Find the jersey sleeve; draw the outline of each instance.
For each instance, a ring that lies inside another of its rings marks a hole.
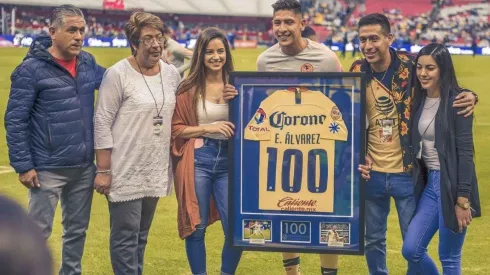
[[[269,110],[266,102],[263,102],[257,110],[247,125],[244,131],[244,139],[249,140],[261,141],[264,140],[270,140],[270,126],[268,114]]]
[[[348,131],[341,112],[334,102],[324,94],[320,92],[315,94],[315,101],[317,104],[321,102],[322,107],[325,121],[322,125],[321,138],[324,139],[335,140],[346,141],[348,136]]]
[[[336,105],[332,102],[328,109],[326,111],[326,123],[323,124],[324,129],[323,129],[321,138],[326,139],[332,140],[347,141],[348,131],[345,123],[343,119],[340,111]]]

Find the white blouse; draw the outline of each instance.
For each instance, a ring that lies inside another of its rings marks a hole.
[[[100,87],[94,117],[95,149],[112,149],[111,159],[112,181],[108,198],[112,202],[128,201],[148,197],[163,197],[172,193],[172,174],[170,154],[171,123],[176,101],[176,91],[181,79],[177,69],[173,66],[160,61],[161,73],[155,76],[143,76],[131,66],[128,60],[124,59],[120,61],[107,70]],[[160,115],[164,121],[159,131],[155,132],[153,121],[163,105]],[[163,78],[163,93],[161,80]]]

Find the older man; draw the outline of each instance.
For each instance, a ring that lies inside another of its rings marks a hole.
[[[81,274],[81,261],[90,214],[93,191],[93,182],[95,174],[93,134],[94,90],[98,89],[105,69],[97,65],[92,55],[81,50],[85,33],[86,23],[81,10],[71,5],[64,5],[53,10],[50,29],[50,37],[40,37],[34,41],[24,61],[16,68],[11,77],[12,82],[10,95],[5,116],[10,163],[18,174],[20,182],[29,189],[29,212],[41,229],[46,240],[51,235],[54,212],[61,197],[63,233],[62,265],[59,274]]]

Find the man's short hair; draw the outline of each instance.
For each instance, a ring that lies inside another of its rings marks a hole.
[[[316,34],[315,30],[309,26],[306,26],[304,30],[303,30],[301,35],[302,35],[303,38],[308,38],[312,36],[315,36]]]
[[[296,14],[302,14],[301,5],[298,0],[277,0],[272,6],[274,13],[281,10],[291,10]]]
[[[385,15],[378,13],[374,13],[365,16],[361,18],[358,24],[358,28],[360,28],[364,26],[373,25],[380,25],[384,34],[387,35],[391,33],[391,29],[389,20],[388,19]]]
[[[63,26],[65,22],[64,19],[67,15],[69,17],[78,16],[84,18],[83,12],[78,8],[70,4],[65,4],[67,5],[62,5],[54,9],[51,15],[51,17],[50,22],[52,27],[57,28]]]

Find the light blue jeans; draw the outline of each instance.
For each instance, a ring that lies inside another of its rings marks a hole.
[[[198,201],[200,212],[201,223],[193,234],[186,238],[185,243],[188,260],[193,274],[198,275],[206,275],[206,265],[205,233],[208,221],[209,214],[210,200],[212,195],[218,209],[225,237],[222,253],[222,260],[221,273],[226,275],[230,274],[234,274],[241,258],[242,251],[231,247],[228,231],[228,143],[225,141],[204,138],[204,146],[195,150],[195,190]]]
[[[466,233],[466,228],[460,233],[456,233],[445,227],[441,208],[440,187],[440,171],[430,171],[427,184],[423,192],[420,200],[418,204],[416,213],[409,226],[406,236],[402,251],[403,255],[410,263],[413,268],[408,274],[413,275],[417,274],[424,275],[435,275],[439,274],[438,270],[434,262],[427,253],[427,248],[435,233],[439,230],[439,256],[442,266],[444,275],[461,275],[461,262],[462,248]]]
[[[414,195],[414,187],[411,175],[407,173],[383,173],[372,171],[370,180],[365,183],[366,196],[365,211],[366,230],[365,237],[365,255],[370,275],[387,275],[388,271],[386,263],[386,242],[387,220],[390,210],[390,201],[392,196],[394,198],[399,220],[402,236],[404,238],[411,220],[415,212],[416,206]]]

